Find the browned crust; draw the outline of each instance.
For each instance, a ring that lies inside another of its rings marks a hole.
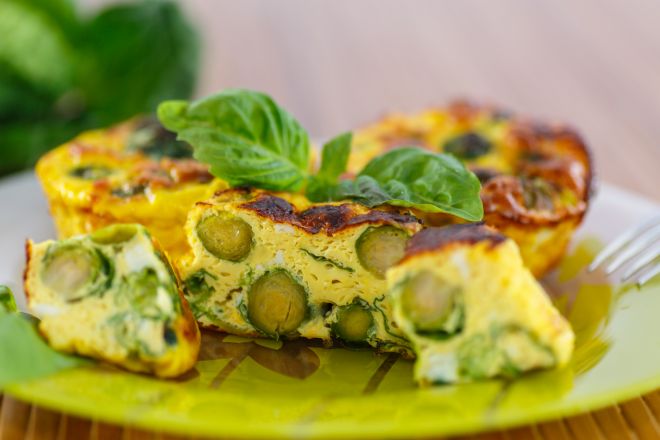
[[[482,176],[483,186],[481,194],[487,223],[495,226],[513,224],[526,228],[555,225],[567,221],[580,222],[587,210],[589,200],[594,191],[593,158],[591,152],[583,139],[576,130],[566,125],[548,123],[517,116],[505,109],[494,105],[478,103],[465,99],[452,101],[447,107],[436,107],[428,110],[448,114],[451,122],[467,131],[473,130],[477,119],[485,117],[494,120],[507,120],[509,143],[521,152],[512,175],[499,175],[492,170],[472,169]],[[536,178],[543,179],[559,190],[570,189],[577,195],[577,204],[566,209],[560,207],[551,212],[525,208],[524,203],[518,203],[522,197],[522,189],[518,178]],[[380,134],[384,152],[403,143],[416,145],[436,151],[435,146],[427,145],[420,141],[423,135],[411,131],[410,127],[395,125],[390,132]]]
[[[26,264],[23,273],[23,282],[26,298],[29,302],[30,294],[30,290],[28,284],[29,271],[31,266],[32,257],[33,251],[32,253],[33,242],[30,240],[26,240],[25,247],[26,260]]]
[[[459,243],[471,245],[481,242],[489,242],[492,248],[507,240],[507,238],[493,229],[481,223],[472,223],[470,224],[460,224],[443,227],[435,227],[427,228],[417,233],[408,241],[405,253],[402,262],[410,258],[423,253],[440,250],[442,248],[450,244]]]
[[[388,211],[376,209],[370,209],[365,212],[359,212],[364,208],[351,202],[338,205],[322,204],[300,211],[288,201],[267,192],[259,192],[254,199],[240,205],[240,208],[252,211],[262,217],[278,223],[285,223],[299,228],[309,233],[314,234],[321,232],[331,235],[344,230],[364,224],[419,225],[421,221],[412,215],[392,210]]]
[[[182,316],[174,325],[176,329],[183,337],[187,341],[194,347],[198,354],[201,337],[199,328],[191,310],[188,302],[184,294],[179,269],[176,265],[172,264],[172,261],[167,252],[154,237],[151,237],[151,242],[154,250],[162,256],[164,265],[166,263],[174,274],[177,292],[182,308]]]
[[[583,201],[578,201],[577,205],[569,209],[546,211],[525,208],[522,183],[518,177],[501,175],[490,180],[482,187],[481,196],[484,208],[484,218],[487,224],[497,227],[509,226],[515,224],[520,227],[554,226],[567,221],[575,221],[579,223],[586,211],[587,203]]]

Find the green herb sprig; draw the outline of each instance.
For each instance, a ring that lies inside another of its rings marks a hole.
[[[408,207],[428,212],[442,212],[471,221],[479,221],[483,215],[483,207],[479,196],[480,184],[476,176],[453,156],[434,153],[411,147],[393,150],[374,159],[352,180],[341,180],[341,175],[345,173],[350,153],[352,137],[350,133],[341,134],[323,145],[320,168],[314,175],[310,170],[310,144],[308,134],[294,117],[280,107],[267,95],[249,90],[231,89],[194,102],[177,100],[161,103],[158,109],[158,116],[164,126],[177,134],[178,138],[193,145],[195,159],[210,165],[211,173],[234,186],[248,186],[277,191],[305,191],[306,197],[315,202],[352,200],[370,207],[386,204]]]

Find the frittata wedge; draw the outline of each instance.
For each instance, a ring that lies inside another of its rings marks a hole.
[[[197,325],[183,296],[176,272],[143,226],[127,224],[107,227],[87,236],[80,236],[60,241],[48,241],[37,244],[27,241],[27,266],[25,272],[25,287],[30,311],[40,319],[39,329],[52,347],[58,350],[98,358],[133,371],[152,373],[160,377],[172,377],[182,374],[195,364],[200,345],[200,335]]]
[[[490,228],[479,224],[466,224],[437,228],[428,228],[417,234],[409,242],[403,260],[387,272],[389,292],[394,305],[394,315],[399,327],[412,342],[417,356],[414,373],[416,381],[422,384],[466,382],[497,377],[513,377],[530,370],[565,366],[573,351],[574,335],[569,324],[554,307],[542,288],[524,265],[515,242]]]
[[[394,114],[355,132],[349,167],[349,172],[356,173],[370,160],[388,150],[402,146],[416,146],[434,151],[453,154],[478,176],[482,183],[481,197],[484,205],[485,222],[516,241],[525,262],[535,276],[541,277],[554,267],[564,253],[572,235],[587,210],[591,190],[592,166],[589,150],[577,132],[563,125],[543,123],[518,117],[500,109],[460,101],[443,108],[434,108],[415,114]],[[428,225],[442,225],[455,223],[455,219],[444,215],[416,213]]]
[[[391,321],[391,306],[386,294],[385,272],[401,258],[408,238],[421,228],[419,220],[404,211],[392,208],[372,209],[353,203],[334,203],[312,204],[300,196],[245,189],[223,191],[210,200],[198,203],[190,214],[186,229],[192,252],[181,262],[187,297],[200,325],[240,335],[276,338],[297,338],[320,339],[328,345],[338,340],[350,345],[367,344],[384,351],[395,351],[410,355],[407,342]]]
[[[153,118],[143,117],[107,129],[87,132],[43,156],[37,164],[36,172],[48,199],[59,237],[64,238],[87,233],[115,223],[139,223],[146,226],[168,252],[175,258],[187,251],[187,244],[183,228],[188,211],[196,201],[207,199],[217,190],[227,188],[225,183],[209,174],[208,167],[193,160],[191,147],[177,140],[175,135],[167,131]]]

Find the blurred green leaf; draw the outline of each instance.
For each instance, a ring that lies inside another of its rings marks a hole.
[[[154,112],[160,101],[173,98],[187,98],[193,93],[199,62],[199,44],[196,32],[183,16],[175,2],[166,0],[147,0],[109,6],[85,20],[80,18],[71,0],[0,0],[0,150],[0,175],[31,166],[45,151],[70,139],[78,133],[90,128],[110,125],[140,113]]]
[[[3,0],[0,18],[0,61],[6,64],[32,83],[51,91],[63,91],[72,84],[74,78],[72,49],[59,28],[44,15],[43,11],[31,7],[30,2],[19,2]]]
[[[174,2],[150,0],[135,4],[117,5],[104,10],[89,23],[84,32],[84,40],[89,59],[84,77],[83,87],[89,95],[89,103],[103,123],[131,116],[138,112],[153,111],[162,100],[189,97],[193,91],[199,58],[198,42],[195,32],[182,16]]]

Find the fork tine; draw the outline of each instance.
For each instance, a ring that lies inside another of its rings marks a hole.
[[[638,286],[641,286],[652,279],[654,277],[659,274],[660,274],[660,264],[659,264],[655,266],[654,266],[649,270],[641,275],[638,280],[637,283]]]
[[[612,256],[638,235],[644,232],[660,223],[660,217],[656,217],[638,226],[625,232],[619,236],[603,249],[594,259],[588,267],[588,271],[591,272],[597,268],[606,260]]]
[[[615,255],[611,263],[606,266],[605,271],[608,275],[622,267],[625,264],[655,243],[660,237],[660,225],[656,225],[659,226],[648,230],[635,238],[628,243],[626,247],[622,249],[619,253]]]
[[[643,270],[647,269],[650,264],[660,256],[660,248],[654,248],[649,251],[645,253],[634,262],[625,272],[622,277],[622,281],[626,282],[627,281],[640,274]]]

